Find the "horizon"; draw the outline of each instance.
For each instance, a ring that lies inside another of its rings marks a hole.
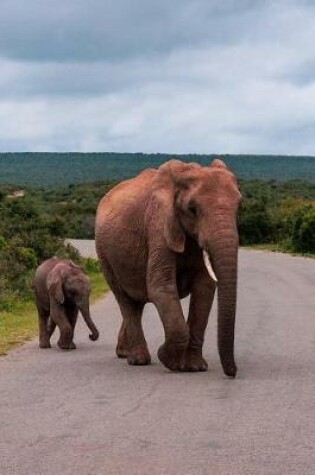
[[[313,155],[280,154],[270,153],[219,153],[213,152],[197,153],[191,152],[187,153],[165,152],[143,152],[139,151],[133,152],[123,151],[119,152],[109,151],[90,151],[86,152],[74,151],[58,151],[60,152],[51,151],[0,151],[0,155],[15,155],[40,154],[55,155],[80,154],[84,155],[95,154],[100,155],[104,154],[119,155],[152,155],[175,156],[188,156],[213,157],[217,156],[232,157],[257,157],[290,158],[315,158],[315,154]]]

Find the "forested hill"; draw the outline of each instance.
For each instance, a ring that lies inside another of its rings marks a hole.
[[[180,155],[129,153],[0,153],[0,183],[11,183],[17,185],[31,185],[48,187],[63,184],[118,180],[136,175],[141,170],[151,167],[155,168],[165,161],[173,157],[181,159],[188,162],[193,161],[204,165],[209,164],[214,157],[221,157],[239,177],[245,179],[261,179],[268,180],[272,179],[284,181],[294,179],[305,179],[315,182],[315,157],[296,156],[214,155]]]

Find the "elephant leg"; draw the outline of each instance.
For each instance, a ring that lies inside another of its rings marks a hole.
[[[146,365],[151,363],[151,358],[143,332],[141,320],[144,304],[131,299],[126,295],[120,295],[118,301],[123,318],[123,323],[119,333],[117,348],[121,348],[128,349],[127,360],[130,365]],[[117,349],[116,352],[119,357]]]
[[[181,371],[185,369],[185,355],[189,340],[189,329],[184,317],[183,312],[178,293],[176,278],[176,259],[173,254],[167,251],[161,254],[159,253],[151,252],[147,274],[147,287],[149,300],[155,305],[157,309],[164,328],[165,338],[165,342],[158,350],[158,358],[167,368],[173,371]]]
[[[143,332],[141,320],[144,304],[132,300],[124,291],[121,287],[109,263],[104,258],[102,261],[102,271],[115,296],[120,308],[123,319],[123,321],[119,331],[118,340],[116,348],[116,353],[119,358],[127,358],[128,363],[132,365],[145,365],[150,364],[151,358]]]
[[[194,281],[191,295],[188,319],[189,333],[189,343],[186,354],[185,367],[186,371],[205,371],[208,369],[208,365],[202,354],[202,349],[205,331],[208,323],[209,314],[212,306],[216,287],[215,283],[210,279],[205,270],[202,270],[196,277]]]
[[[44,308],[36,301],[37,308],[38,312],[39,334],[39,347],[42,348],[51,348],[50,340],[50,336],[51,336],[48,329],[49,311]]]
[[[65,312],[64,308],[62,308],[57,311],[52,312],[50,316],[53,322],[58,326],[60,333],[60,337],[57,343],[60,349],[72,349],[71,345],[73,337],[73,330]]]
[[[54,332],[54,331],[56,327],[56,323],[51,320],[53,319],[49,318],[48,321],[48,331],[50,338]]]
[[[110,265],[107,260],[103,259],[101,265],[104,276],[108,283],[116,298],[117,302],[119,302],[119,294],[123,293]],[[128,342],[125,322],[123,317],[123,320],[119,332],[118,336],[118,340],[116,348],[116,353],[119,358],[127,358],[129,353]]]
[[[126,327],[124,320],[123,321],[119,331],[118,340],[116,348],[116,353],[119,358],[127,358],[129,353],[128,342],[127,336]]]
[[[185,370],[185,355],[188,344],[189,336],[188,326],[185,321],[181,305],[178,296],[167,293],[161,293],[159,296],[154,298],[154,303],[157,308],[159,314],[164,328],[165,336],[165,343],[158,349],[158,358],[167,368],[173,371],[181,371]]]
[[[74,342],[73,343],[74,332],[77,320],[78,312],[78,310],[77,309],[73,309],[69,310],[68,308],[67,313],[67,317],[72,329],[72,340],[69,349],[76,349],[76,346]]]

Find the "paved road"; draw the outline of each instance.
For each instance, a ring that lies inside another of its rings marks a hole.
[[[70,244],[74,247],[77,248],[81,255],[86,257],[90,257],[96,259],[97,259],[97,257],[94,240],[82,239],[67,239],[66,242]]]
[[[315,260],[243,250],[240,255],[240,275],[236,351],[239,372],[236,380],[225,379],[219,363],[215,339],[215,310],[212,315],[205,346],[205,354],[210,364],[209,373],[179,374],[169,372],[158,362],[156,351],[163,338],[161,324],[152,306],[147,306],[144,320],[145,330],[153,358],[153,365],[146,367],[129,367],[125,361],[114,357],[116,336],[120,322],[118,309],[111,294],[93,306],[92,313],[101,330],[101,339],[95,343],[88,341],[87,331],[80,321],[76,339],[78,346],[76,351],[65,353],[55,347],[50,350],[38,350],[36,342],[31,342],[0,360],[0,475],[73,475],[123,474],[138,475],[287,475],[291,474],[306,475],[315,474],[315,293]]]

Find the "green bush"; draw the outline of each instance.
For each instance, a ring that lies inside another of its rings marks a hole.
[[[309,205],[297,211],[293,219],[293,225],[292,240],[293,250],[298,251],[315,253],[315,206]]]
[[[243,201],[240,210],[238,223],[240,238],[240,243],[243,245],[272,242],[275,234],[275,227],[265,199],[261,198],[249,198]]]
[[[239,215],[240,244],[261,244],[268,243],[275,244],[284,250],[299,252],[315,253],[314,239],[315,235],[313,217],[315,205],[315,184],[298,180],[289,182],[260,182],[256,180],[251,182],[242,182],[243,201]]]
[[[99,262],[95,259],[87,258],[89,259],[85,259],[83,267],[88,272],[96,273],[101,271]]]
[[[62,258],[70,258],[79,262],[78,252],[69,245],[65,246],[61,237],[64,232],[65,223],[60,217],[44,213],[37,204],[32,201],[32,195],[29,199],[22,198],[15,200],[4,199],[0,204],[1,219],[0,224],[0,299],[3,305],[8,304],[13,297],[19,296],[24,298],[31,295],[31,283],[35,270],[40,263],[46,259],[56,255]]]
[[[8,246],[8,244],[4,237],[2,236],[0,236],[0,252],[5,250]]]
[[[28,294],[28,287],[29,287],[32,275],[32,271],[36,266],[36,257],[33,250],[22,246],[18,239],[15,239],[10,242],[8,247],[0,252],[0,267],[2,276],[1,289],[2,293],[18,292],[20,294]]]

